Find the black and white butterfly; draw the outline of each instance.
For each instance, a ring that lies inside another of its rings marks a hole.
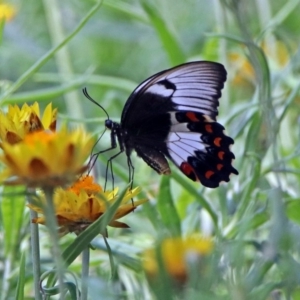
[[[231,165],[234,155],[230,149],[230,145],[234,143],[233,139],[223,134],[224,127],[215,121],[218,114],[219,99],[227,74],[222,64],[206,61],[196,61],[177,66],[160,72],[143,81],[133,92],[128,99],[123,109],[120,123],[114,122],[108,118],[105,122],[105,127],[111,130],[111,149],[117,147],[117,141],[121,151],[110,159],[125,151],[128,161],[129,169],[134,170],[130,157],[132,149],[151,167],[160,174],[169,175],[171,171],[167,159],[171,160],[190,180],[201,182],[204,186],[212,188],[218,187],[220,182],[224,181],[228,182],[230,174],[238,174],[237,170]],[[85,90],[85,95],[90,98]]]

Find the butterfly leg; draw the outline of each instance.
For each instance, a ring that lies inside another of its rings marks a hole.
[[[94,154],[93,153],[96,146],[104,134],[106,130],[105,129],[99,138],[98,138],[91,151],[90,158],[88,164],[89,168],[88,166],[88,175],[90,174],[93,168],[100,153],[99,152]]]
[[[115,147],[111,147],[102,151],[97,152],[93,154],[91,154],[88,164],[89,166],[88,170],[88,174],[90,173],[94,166],[100,154],[101,154],[108,151],[112,150],[116,148],[116,145]],[[120,153],[122,152],[124,151],[120,151]]]
[[[120,139],[118,133],[114,128],[111,132],[111,147],[107,149],[98,152],[91,155],[88,165],[89,165],[89,169],[88,173],[90,173],[94,166],[100,154],[114,149],[117,147],[117,143],[116,136],[118,139],[120,148],[120,152],[119,152],[115,155],[109,158],[107,162],[105,180],[104,190],[105,192],[106,188],[108,173],[109,166],[110,166],[112,178],[113,186],[113,190],[114,188],[114,178],[112,164],[112,160],[125,150],[122,144],[120,144]],[[99,139],[97,141],[95,145],[96,145],[102,137],[105,132],[105,130],[101,135]],[[94,149],[95,146],[92,148]]]
[[[130,157],[131,156],[127,156],[127,163],[129,171],[129,177],[130,189],[131,191],[133,187],[134,173],[135,169],[132,163],[132,161]]]
[[[121,151],[119,152],[113,156],[109,158],[107,162],[106,173],[105,179],[104,192],[106,189],[107,180],[108,174],[108,170],[110,166],[111,175],[112,179],[112,189],[114,189],[114,178],[113,171],[112,160],[122,153],[124,151]]]

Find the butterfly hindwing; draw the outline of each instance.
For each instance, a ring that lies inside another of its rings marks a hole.
[[[229,147],[234,141],[223,133],[224,127],[218,123],[212,120],[207,116],[199,113],[189,112],[178,112],[172,114],[172,120],[173,124],[167,139],[168,154],[171,159],[185,175],[194,181],[199,181],[205,186],[213,188],[218,186],[221,181],[229,182],[229,176],[231,173],[238,174],[238,172],[232,167],[231,162],[235,158]]]

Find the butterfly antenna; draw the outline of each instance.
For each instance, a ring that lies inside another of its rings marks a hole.
[[[88,174],[90,173],[94,166],[98,157],[101,152],[93,153],[95,149],[96,146],[101,139],[105,132],[106,132],[106,128],[97,140],[92,148],[89,161],[88,164],[89,168],[88,170]]]
[[[95,104],[103,110],[106,115],[108,119],[110,119],[108,114],[106,110],[96,101],[89,95],[86,88],[83,88],[83,93],[87,99],[91,101],[91,102]]]

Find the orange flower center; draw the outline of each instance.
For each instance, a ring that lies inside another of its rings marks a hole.
[[[23,141],[29,145],[33,145],[39,141],[45,143],[45,144],[54,139],[55,138],[55,134],[53,132],[49,131],[38,131],[34,132],[25,136]]]

